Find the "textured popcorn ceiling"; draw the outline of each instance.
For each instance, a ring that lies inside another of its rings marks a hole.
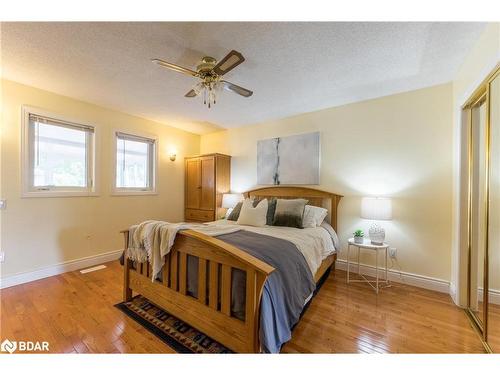
[[[2,73],[4,78],[157,121],[197,133],[207,133],[219,127],[228,128],[252,124],[339,105],[443,83],[451,80],[485,25],[480,23],[361,23],[2,23],[1,32]],[[245,62],[226,75],[226,80],[253,90],[252,98],[244,98],[229,92],[224,92],[214,108],[208,111],[199,98],[189,99],[182,96],[198,81],[194,78],[163,69],[151,63],[150,58],[156,57],[193,69],[201,57],[207,54],[219,59],[232,49],[240,51],[246,58]]]

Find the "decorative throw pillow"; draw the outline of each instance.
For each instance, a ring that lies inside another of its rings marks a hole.
[[[268,203],[267,198],[259,202],[256,207],[253,207],[253,202],[247,198],[243,203],[239,217],[237,221],[237,225],[245,225],[256,226],[261,227],[266,225],[266,218],[268,207]]]
[[[232,210],[227,217],[227,220],[236,221],[238,220],[242,206],[243,202],[238,202],[234,208]]]
[[[276,208],[273,223],[274,226],[286,226],[291,227],[302,228],[303,226],[302,220],[304,212],[305,206],[308,201],[304,199],[277,199]]]
[[[313,228],[321,225],[327,215],[328,211],[327,209],[321,207],[306,205],[304,211],[303,220],[302,224],[304,228]]]
[[[274,216],[276,207],[277,199],[273,197],[268,200],[268,209],[266,219],[266,225],[273,225]],[[255,198],[253,202],[253,206],[256,207],[256,205],[263,199],[261,198]]]

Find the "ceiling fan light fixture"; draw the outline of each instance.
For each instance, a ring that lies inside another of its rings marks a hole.
[[[223,75],[230,71],[240,64],[245,60],[241,53],[232,50],[221,60],[217,63],[215,58],[208,56],[203,57],[196,71],[159,59],[152,59],[152,62],[171,70],[199,78],[201,81],[194,86],[191,90],[187,92],[184,96],[188,98],[192,98],[197,96],[201,96],[205,105],[209,108],[217,102],[217,98],[224,89],[245,97],[251,96],[253,92],[240,86],[233,84],[222,79]]]
[[[198,83],[193,87],[193,91],[198,95],[204,90],[204,82],[200,82]]]
[[[200,82],[194,86],[192,90],[195,92],[196,96],[200,95],[202,98],[204,103],[209,109],[212,105],[216,104],[218,97],[223,88],[223,85],[218,77],[216,78],[211,77]]]

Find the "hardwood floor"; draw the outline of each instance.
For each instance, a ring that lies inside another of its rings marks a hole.
[[[489,312],[488,315],[488,342],[491,348],[494,353],[500,353],[500,305],[490,303],[488,307]]]
[[[468,353],[483,353],[483,348],[463,311],[454,305],[448,295],[395,283],[377,296],[367,284],[345,284],[345,271],[335,271],[325,283],[294,330],[292,340],[281,350],[286,353]],[[1,290],[0,323],[0,337],[2,341],[6,338],[17,340],[49,341],[51,353],[84,353],[88,352],[109,353],[173,353],[168,346],[113,306],[120,301],[122,294],[122,269],[118,262],[111,262],[106,269],[84,274],[72,272]]]

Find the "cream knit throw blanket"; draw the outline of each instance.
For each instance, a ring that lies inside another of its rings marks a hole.
[[[168,223],[170,222],[149,220],[133,226],[129,227],[129,245],[125,255],[130,259],[142,263],[149,260],[153,271],[151,276],[153,282],[160,272],[164,264],[164,256],[168,254],[174,243],[178,231],[186,229],[191,229],[210,236],[216,236],[224,234],[236,232],[240,229],[230,225],[208,224]]]

